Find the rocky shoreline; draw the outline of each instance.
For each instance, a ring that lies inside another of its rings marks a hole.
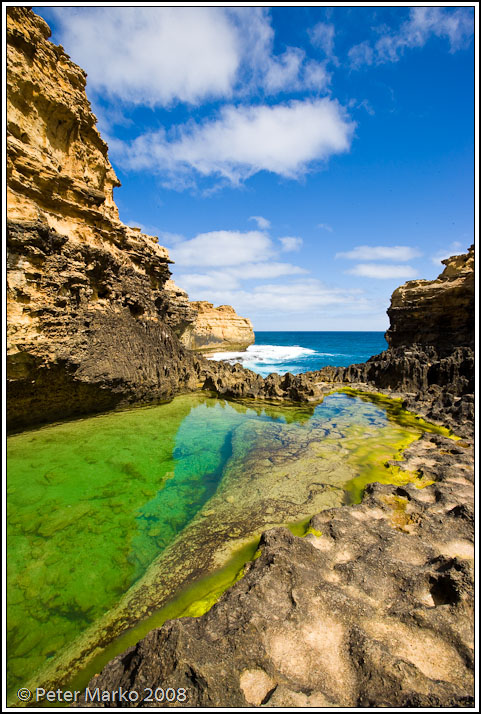
[[[361,504],[327,509],[312,518],[305,538],[295,537],[286,529],[275,528],[262,534],[260,557],[245,566],[245,574],[203,617],[174,620],[149,633],[142,641],[111,661],[88,685],[90,691],[144,691],[166,686],[189,694],[187,702],[163,702],[161,706],[228,707],[472,707],[474,703],[474,463],[473,446],[474,410],[473,291],[474,249],[445,261],[445,272],[435,281],[414,281],[394,294],[410,294],[421,285],[423,297],[427,292],[438,327],[428,331],[429,342],[411,343],[408,331],[402,344],[403,325],[419,321],[424,302],[413,299],[389,311],[391,326],[386,338],[397,344],[363,364],[297,375],[271,375],[264,379],[236,365],[218,363],[205,378],[204,385],[225,397],[271,402],[317,402],[336,388],[347,384],[361,393],[378,392],[401,400],[402,406],[438,424],[451,427],[458,440],[426,433],[405,451],[402,468],[415,471],[433,483],[423,488],[369,484]],[[456,317],[457,329],[450,332],[451,348],[446,345],[445,331],[440,328],[440,304],[448,322],[450,310]],[[160,703],[140,700],[120,705],[154,707]],[[99,706],[84,699],[82,706]],[[100,706],[117,706],[104,701]]]
[[[141,701],[145,688],[183,688],[189,694],[184,706],[202,707],[330,707],[473,707],[473,486],[471,445],[427,434],[406,452],[406,469],[422,462],[424,471],[437,482],[423,489],[370,484],[366,489],[362,504],[326,510],[314,517],[305,538],[294,537],[287,529],[273,529],[262,534],[260,557],[248,564],[245,575],[204,616],[169,621],[112,661],[87,685],[92,690],[140,692],[140,701],[120,706],[183,706],[180,702],[161,703]],[[114,703],[97,704],[83,700],[81,706],[119,706]]]
[[[8,356],[8,422],[10,431],[116,408],[171,399],[176,394],[203,389],[225,398],[270,403],[317,403],[341,385],[400,398],[404,407],[452,430],[461,440],[426,434],[405,451],[404,468],[421,472],[434,483],[424,488],[368,485],[362,504],[328,509],[312,518],[310,532],[302,539],[283,529],[268,530],[262,537],[260,557],[247,566],[244,576],[204,616],[171,621],[110,662],[88,686],[103,689],[185,688],[189,701],[164,703],[160,706],[444,706],[473,706],[473,589],[474,249],[444,261],[445,269],[436,281],[412,281],[395,291],[389,311],[388,350],[360,365],[263,378],[241,367],[206,360],[181,343],[197,317],[184,292],[171,284],[168,253],[154,238],[120,222],[112,191],[119,185],[85,94],[85,73],[70,61],[63,49],[48,42],[49,27],[28,8],[12,7],[8,8]],[[159,706],[158,702],[135,701],[120,706]]]

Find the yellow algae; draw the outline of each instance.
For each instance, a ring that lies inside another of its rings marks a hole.
[[[304,535],[306,536],[310,534],[311,534],[317,537],[321,537],[323,535],[322,532],[323,531],[318,530],[311,526],[309,526]]]
[[[400,425],[413,428],[418,429],[422,432],[434,433],[444,436],[453,440],[460,440],[461,437],[456,436],[450,429],[427,421],[421,416],[403,408],[403,399],[396,397],[391,397],[381,393],[373,392],[365,392],[359,389],[355,389],[351,387],[345,386],[336,391],[338,392],[383,406],[385,409],[388,417]]]
[[[245,572],[245,563],[259,556],[259,533],[271,527],[286,526],[295,536],[323,535],[309,525],[313,515],[325,509],[360,501],[364,487],[370,482],[427,485],[426,479],[400,468],[403,451],[425,431],[444,433],[442,429],[404,413],[401,401],[374,395],[335,392],[314,408],[289,410],[227,402],[202,396],[178,398],[168,405],[75,422],[29,433],[29,449],[22,449],[24,436],[9,441],[11,455],[9,528],[19,537],[10,541],[11,562],[29,562],[28,570],[10,571],[9,630],[18,650],[12,649],[11,684],[64,683],[76,675],[85,684],[107,661],[171,618],[204,615]],[[53,548],[57,540],[71,543],[80,564],[90,544],[85,562],[91,569],[93,547],[103,548],[100,558],[108,558],[110,566],[101,569],[101,576],[118,599],[106,613],[89,611],[91,586],[80,570],[71,576],[72,591],[60,590],[56,571],[65,571],[65,549]],[[68,608],[52,613],[55,635],[46,642],[22,638],[26,623],[36,637],[36,623],[21,618],[23,608],[34,618],[40,602],[45,602],[38,632],[44,632],[49,619],[48,602],[59,602],[69,594]],[[78,615],[87,611],[92,620],[84,622]],[[39,510],[38,498],[46,498],[46,508]],[[110,574],[125,574],[123,580],[114,581]],[[80,634],[76,640],[72,637],[75,627]]]
[[[414,522],[407,512],[408,499],[405,497],[394,495],[383,496],[382,499],[391,509],[390,522],[397,530],[406,531],[408,526]]]

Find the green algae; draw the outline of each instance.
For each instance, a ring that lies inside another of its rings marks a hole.
[[[187,586],[164,606],[117,638],[99,654],[91,659],[87,667],[65,684],[65,689],[75,690],[84,688],[95,674],[100,672],[104,665],[111,659],[135,644],[152,630],[160,627],[169,620],[184,617],[198,617],[206,613],[219,599],[225,591],[241,579],[245,572],[245,564],[259,557],[260,551],[258,547],[260,538],[259,534],[236,550],[231,556],[227,564],[213,573],[202,578]]]
[[[422,432],[438,434],[456,440],[461,439],[448,428],[428,422],[423,417],[403,408],[403,400],[400,398],[390,397],[381,393],[373,392],[366,392],[346,386],[341,388],[338,392],[370,402],[382,406],[386,411],[387,416],[398,425],[416,429]]]
[[[424,431],[443,433],[440,428],[406,417],[398,403],[383,397],[336,392],[314,408],[285,410],[269,406],[226,402],[201,395],[181,396],[169,404],[96,417],[29,432],[9,438],[9,493],[8,516],[9,554],[9,685],[12,690],[53,660],[67,672],[72,659],[81,663],[84,682],[109,659],[170,618],[204,614],[243,573],[244,564],[255,557],[259,534],[267,527],[286,524],[294,535],[307,535],[312,514],[326,508],[360,500],[366,483],[421,483],[419,477],[387,462],[402,458],[402,451]],[[91,633],[77,648],[83,657],[74,656],[76,636]],[[97,651],[96,636],[103,652],[93,659],[91,653]],[[235,544],[247,542],[234,556]]]

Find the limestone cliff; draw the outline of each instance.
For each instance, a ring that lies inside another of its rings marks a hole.
[[[16,429],[38,423],[109,408],[127,402],[163,399],[180,390],[193,388],[197,384],[195,359],[176,338],[196,315],[164,287],[170,276],[168,252],[154,238],[121,223],[112,190],[119,185],[85,93],[86,75],[60,48],[48,41],[50,31],[46,23],[28,8],[12,7],[7,9],[7,150],[8,347],[7,362],[9,429]]]
[[[467,254],[453,256],[441,262],[446,266],[441,275],[435,280],[412,280],[401,286],[394,291],[388,311],[390,326],[386,334],[386,338],[391,348],[410,346],[416,344],[434,346],[440,354],[450,353],[456,346],[474,346],[474,246],[470,246]]]
[[[181,342],[191,350],[209,352],[231,350],[243,350],[255,342],[255,337],[252,324],[249,319],[238,316],[234,309],[228,305],[223,305],[216,307],[211,303],[204,301],[196,301],[189,303],[196,312],[196,319],[186,328],[181,337]]]

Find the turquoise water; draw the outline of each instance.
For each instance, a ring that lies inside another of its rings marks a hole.
[[[255,332],[255,344],[249,347],[243,352],[217,353],[215,358],[227,360],[231,363],[240,362],[246,367],[264,376],[272,372],[283,374],[289,372],[296,374],[308,371],[314,371],[328,365],[337,366],[347,366],[364,361],[388,348],[383,332]]]
[[[338,392],[316,407],[283,408],[229,403],[202,394],[182,395],[168,404],[108,414],[54,425],[12,436],[7,441],[8,454],[7,515],[8,561],[8,689],[13,692],[64,650],[76,637],[101,620],[143,576],[155,559],[176,542],[175,560],[186,573],[205,575],[207,553],[231,540],[251,537],[269,523],[293,522],[330,506],[341,504],[348,489],[357,494],[361,485],[373,480],[392,481],[396,474],[384,464],[420,434],[421,427],[401,426],[385,407]],[[319,501],[310,500],[314,489],[319,488]],[[168,569],[165,578],[168,593],[171,588]],[[190,531],[184,544],[181,534]]]

